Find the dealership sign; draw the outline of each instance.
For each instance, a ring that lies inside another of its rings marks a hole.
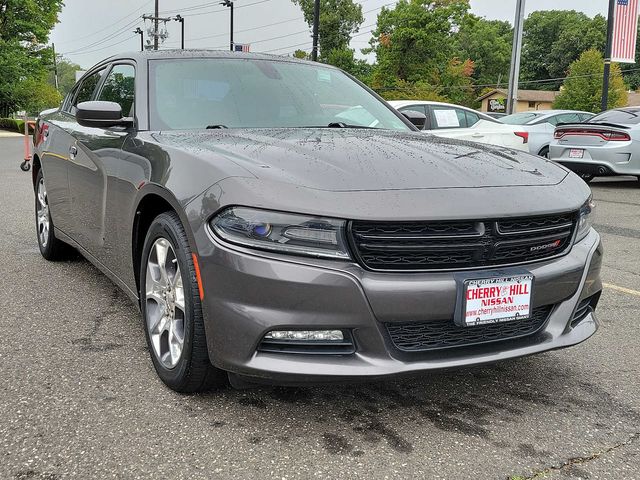
[[[491,112],[499,112],[501,113],[506,111],[506,100],[503,98],[497,98],[493,99],[489,99],[488,104],[488,111]]]

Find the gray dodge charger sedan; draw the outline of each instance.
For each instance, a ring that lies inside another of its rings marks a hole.
[[[602,252],[599,235],[591,228],[591,198],[588,186],[564,167],[526,153],[421,134],[414,125],[425,120],[416,112],[398,113],[369,89],[335,67],[275,56],[205,51],[167,51],[121,55],[101,62],[86,73],[57,110],[44,112],[37,121],[33,165],[37,237],[41,253],[48,261],[63,258],[72,247],[96,265],[140,307],[151,358],[159,376],[170,388],[184,392],[202,390],[229,380],[236,386],[264,383],[294,384],[423,374],[431,370],[488,363],[574,345],[587,339],[598,329],[594,313],[601,291],[600,271]]]

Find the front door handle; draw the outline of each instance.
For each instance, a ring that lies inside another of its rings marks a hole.
[[[77,147],[74,145],[72,145],[69,150],[69,156],[71,160],[75,159],[76,156],[78,152]]]

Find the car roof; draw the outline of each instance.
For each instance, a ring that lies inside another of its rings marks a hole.
[[[437,105],[455,107],[468,109],[470,108],[459,105],[443,102],[432,101],[414,100],[391,100],[387,102],[395,107],[399,108],[410,105]]]
[[[111,56],[99,62],[99,64],[117,61],[123,59],[132,59],[138,61],[161,59],[205,58],[229,58],[238,59],[236,58],[259,60],[266,60],[297,63],[317,65],[317,63],[292,57],[287,57],[280,55],[261,53],[233,52],[226,50],[194,49],[168,49],[155,51],[154,50],[126,52]],[[337,68],[330,65],[322,64],[323,67],[332,68]]]

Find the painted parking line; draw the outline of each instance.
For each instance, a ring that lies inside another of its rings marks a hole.
[[[603,286],[610,289],[624,293],[640,297],[640,291],[627,288],[619,286],[613,284],[603,283]]]

